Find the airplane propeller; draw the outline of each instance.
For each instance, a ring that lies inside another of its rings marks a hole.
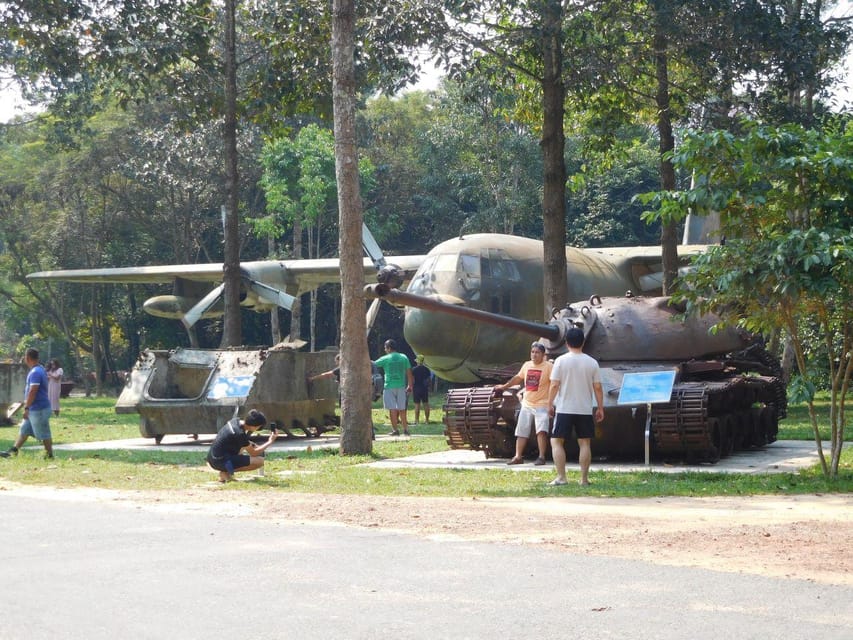
[[[224,283],[215,287],[200,300],[181,317],[181,321],[186,329],[190,329],[195,325],[205,312],[218,302],[224,290]]]
[[[291,310],[296,300],[295,297],[285,292],[258,281],[245,278],[250,289],[260,296],[281,307]]]
[[[362,224],[362,242],[365,252],[377,268],[377,281],[381,284],[386,284],[390,287],[396,289],[401,287],[405,280],[405,274],[398,266],[387,263],[379,245],[365,223]],[[369,335],[378,314],[382,299],[375,298],[368,309],[366,316],[367,333]]]
[[[379,283],[386,284],[393,289],[401,287],[405,279],[405,272],[397,266],[387,262],[381,249],[367,226],[363,222],[362,229],[362,241],[364,250],[377,269],[377,279]],[[296,300],[295,297],[279,289],[249,277],[245,272],[241,277],[245,286],[261,298],[280,307],[291,310]],[[215,287],[188,310],[181,318],[183,324],[188,331],[201,319],[208,310],[219,302],[224,290],[224,283]],[[378,314],[381,299],[377,298],[371,303],[366,316],[368,334],[371,329]]]
[[[290,310],[296,300],[294,296],[266,284],[243,275],[242,278],[248,289],[271,303]],[[193,306],[181,319],[184,326],[188,329],[193,327],[208,309],[215,305],[220,299],[224,290],[224,283],[214,288]]]

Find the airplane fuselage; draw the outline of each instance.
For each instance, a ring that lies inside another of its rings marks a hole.
[[[431,297],[441,301],[535,322],[544,322],[543,276],[544,266],[542,241],[495,234],[475,234],[446,241],[432,249],[409,284],[407,293]],[[404,336],[415,352],[425,357],[425,362],[439,377],[455,383],[471,383],[494,378],[495,372],[525,360],[529,352],[531,336],[505,328],[465,319],[437,311],[405,307]],[[567,246],[568,303],[593,296],[623,296],[629,291],[638,294],[650,295],[659,293],[660,247],[641,247],[606,249],[582,249]]]

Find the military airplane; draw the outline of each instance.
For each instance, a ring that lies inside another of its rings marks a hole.
[[[365,226],[364,248],[369,257],[364,260],[365,280],[387,281],[393,287],[409,281],[408,292],[457,305],[462,305],[537,322],[543,321],[543,242],[516,236],[489,233],[458,236],[434,247],[425,255],[390,256],[386,259]],[[529,337],[509,329],[486,325],[434,311],[405,307],[403,335],[415,352],[424,355],[427,366],[443,379],[456,383],[471,383],[499,378],[508,365],[523,361],[529,350]],[[173,283],[173,294],[150,297],[144,304],[145,311],[159,317],[179,319],[189,328],[200,319],[222,315],[222,263],[47,271],[28,274],[28,279],[91,283]],[[635,295],[656,295],[661,291],[661,247],[595,248],[566,248],[569,292],[567,302],[597,294],[602,296],[623,295],[630,290]],[[314,260],[271,260],[242,263],[243,287],[242,306],[258,311],[268,311],[277,305],[289,309],[295,297],[326,283],[341,281],[337,258]],[[688,257],[705,249],[704,245],[682,245],[678,254],[684,265]],[[379,302],[377,298],[368,311],[368,326],[373,321]]]

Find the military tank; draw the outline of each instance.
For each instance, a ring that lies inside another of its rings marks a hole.
[[[413,306],[495,324],[537,337],[546,347],[549,359],[566,352],[565,335],[570,327],[581,327],[586,337],[584,351],[598,360],[601,370],[606,419],[597,426],[592,445],[593,456],[600,459],[644,459],[648,449],[654,459],[716,462],[736,450],[760,447],[777,440],[778,421],[786,416],[786,390],[778,360],[766,351],[755,337],[733,328],[709,331],[720,319],[710,315],[683,319],[669,297],[598,297],[567,305],[547,323],[529,322],[373,285],[369,292],[398,305]],[[451,388],[444,400],[445,434],[450,447],[481,450],[489,457],[512,457],[515,445],[514,430],[520,404],[516,389],[499,392],[487,384],[474,387]],[[625,374],[674,370],[674,382],[669,401],[655,404],[619,405],[619,395]],[[510,378],[518,369],[510,368],[499,373],[496,382]],[[576,444],[566,442],[568,455],[577,454]]]

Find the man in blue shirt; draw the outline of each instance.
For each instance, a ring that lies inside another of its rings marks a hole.
[[[53,458],[52,439],[50,427],[51,404],[48,394],[48,378],[45,370],[39,362],[39,351],[33,348],[28,348],[25,355],[25,363],[31,368],[27,376],[24,397],[24,405],[23,420],[20,425],[19,434],[14,444],[8,451],[0,452],[0,457],[7,457],[17,454],[20,448],[31,435],[42,442],[45,449],[45,458]]]

